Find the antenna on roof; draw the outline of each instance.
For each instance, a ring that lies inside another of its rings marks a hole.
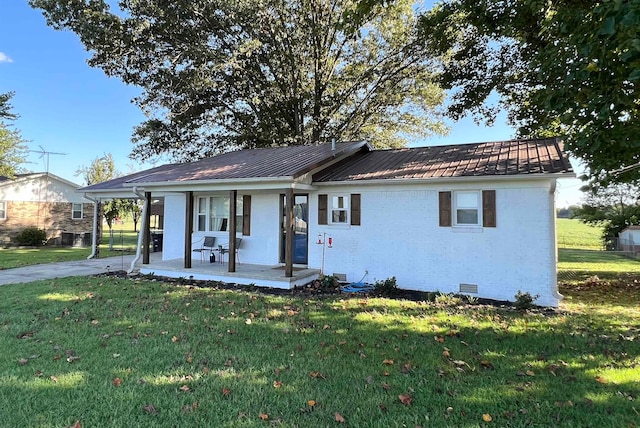
[[[40,149],[41,150],[29,150],[29,152],[41,153],[40,158],[44,158],[45,154],[46,156],[46,162],[45,164],[46,168],[46,172],[48,175],[49,169],[49,165],[50,155],[67,155],[67,153],[55,152],[48,151],[43,148],[43,146],[39,145]]]

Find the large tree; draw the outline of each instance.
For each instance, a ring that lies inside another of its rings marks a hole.
[[[27,146],[19,131],[11,127],[8,121],[16,119],[18,116],[11,111],[11,106],[9,102],[14,93],[0,94],[0,176],[12,177],[21,170],[20,165],[25,162]]]
[[[166,153],[178,160],[199,158],[232,148],[313,143],[334,138],[342,140],[366,139],[379,146],[402,146],[408,139],[445,131],[434,108],[443,101],[443,92],[433,81],[434,66],[417,41],[416,21],[412,0],[399,0],[388,8],[372,7],[356,28],[343,18],[358,5],[354,0],[120,0],[117,10],[111,11],[106,0],[30,0],[30,5],[42,9],[49,25],[74,31],[92,55],[89,64],[142,89],[144,93],[134,100],[149,118],[134,131],[134,156],[142,160]]]
[[[470,112],[491,122],[498,110],[507,109],[512,124],[518,126],[520,135],[527,136],[558,134],[564,136],[570,152],[585,160],[592,175],[615,181],[631,181],[640,177],[640,168],[628,168],[625,173],[608,176],[602,173],[638,164],[640,158],[640,0],[446,0],[423,17],[421,25],[430,47],[443,55],[442,85],[454,93],[449,109],[450,116],[458,118]]]

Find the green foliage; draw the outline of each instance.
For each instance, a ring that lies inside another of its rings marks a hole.
[[[111,153],[109,153],[102,156],[94,158],[90,165],[79,167],[76,171],[75,176],[82,175],[87,186],[104,182],[120,176],[120,174],[117,170]]]
[[[444,99],[443,91],[433,83],[436,64],[426,56],[418,37],[412,0],[398,0],[384,8],[373,8],[360,13],[361,22],[356,26],[346,25],[345,17],[356,10],[358,2],[351,0],[266,0],[138,2],[108,2],[104,0],[64,2],[57,0],[30,0],[31,6],[42,9],[49,26],[74,31],[91,54],[89,64],[142,89],[143,93],[135,101],[150,118],[135,129],[133,155],[143,160],[159,155],[169,155],[178,160],[198,159],[240,147],[250,148],[313,143],[332,140],[366,140],[379,147],[402,146],[410,139],[446,132],[436,108]]]
[[[593,181],[583,188],[587,195],[585,203],[574,212],[574,217],[580,219],[585,223],[602,227],[602,241],[607,249],[617,249],[609,244],[612,238],[616,238],[620,231],[631,225],[640,225],[640,184],[622,183],[603,185]]]
[[[514,296],[515,300],[514,305],[518,310],[526,310],[534,308],[536,306],[534,302],[539,298],[539,295],[532,295],[528,292],[522,292],[520,289]]]
[[[20,165],[25,162],[27,146],[19,131],[10,127],[4,120],[15,120],[18,116],[11,112],[11,106],[9,102],[14,93],[0,94],[0,176],[12,177],[21,170]]]
[[[316,288],[323,290],[336,290],[339,286],[339,281],[337,277],[333,275],[321,275],[316,282]]]
[[[43,246],[46,242],[46,234],[45,230],[39,228],[35,227],[28,227],[23,230],[17,235],[16,240],[20,245],[29,246]]]
[[[384,280],[379,280],[374,283],[373,295],[383,297],[393,297],[398,295],[400,291],[397,284],[395,276],[394,277],[388,278]]]
[[[442,54],[444,71],[441,82],[444,88],[454,90],[449,112],[452,117],[459,118],[468,113],[492,121],[499,110],[507,109],[511,123],[520,127],[519,136],[563,135],[571,153],[584,159],[593,175],[636,164],[640,131],[640,105],[637,86],[640,81],[640,44],[637,30],[640,23],[640,0],[559,1],[525,0],[452,0],[440,4],[424,17],[421,24],[427,45]],[[629,181],[640,176],[640,168],[612,177],[617,181]],[[499,104],[491,103],[496,93],[501,97]]]
[[[435,303],[439,305],[446,306],[456,306],[460,305],[463,301],[461,297],[452,293],[440,293],[435,296]]]

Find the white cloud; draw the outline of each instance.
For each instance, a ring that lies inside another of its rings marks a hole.
[[[5,62],[10,63],[14,61],[8,56],[2,52],[0,52],[0,63]]]

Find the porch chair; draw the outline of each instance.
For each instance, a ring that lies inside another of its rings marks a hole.
[[[224,254],[230,253],[229,252],[229,244],[225,244],[227,245],[219,245],[218,247],[219,255],[220,253],[221,262],[224,262]],[[237,263],[240,264],[239,257],[239,250],[242,239],[243,238],[236,238],[235,241],[235,250]]]
[[[201,263],[204,261],[205,255],[208,251],[209,256],[216,248],[216,237],[206,236],[203,240],[202,246],[199,248],[193,249],[193,252],[200,252]]]

